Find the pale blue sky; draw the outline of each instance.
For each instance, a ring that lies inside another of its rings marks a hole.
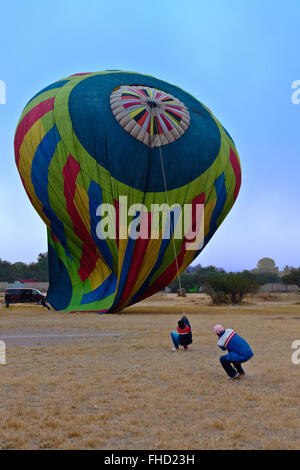
[[[299,137],[300,105],[291,104],[292,82],[300,79],[300,0],[253,0],[249,2],[241,0],[189,0],[115,1],[110,4],[104,0],[16,1],[4,1],[0,5],[0,80],[5,81],[7,88],[7,103],[0,106],[0,258],[12,261],[34,261],[39,253],[47,249],[45,227],[28,200],[15,167],[13,149],[14,130],[21,112],[27,101],[38,91],[54,81],[74,73],[110,69],[121,69],[147,73],[180,86],[206,104],[228,130],[235,141],[242,164],[242,188],[235,206],[197,261],[204,265],[210,264],[236,270],[254,267],[258,259],[264,256],[274,257],[278,265],[300,265],[300,184],[300,141]]]

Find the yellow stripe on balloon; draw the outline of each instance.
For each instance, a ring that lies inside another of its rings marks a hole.
[[[81,186],[77,184],[76,183],[76,188],[73,201],[76,208],[88,232],[90,232],[90,226],[89,205],[89,197],[87,191]]]
[[[126,251],[128,240],[129,239],[119,239],[119,246],[118,265],[118,276],[116,292],[117,292],[119,285],[120,278],[122,270],[123,264],[124,259]]]
[[[43,206],[39,199],[36,196],[35,190],[31,180],[31,172],[32,162],[37,149],[39,145],[44,137],[46,133],[41,118],[33,124],[33,125],[28,131],[25,136],[19,150],[20,155],[19,164],[19,172],[22,177],[27,191],[31,198],[33,205],[41,217],[48,227],[50,227],[50,223],[48,218],[45,215],[43,211]]]
[[[212,215],[213,212],[217,201],[217,199],[213,199],[215,200],[211,200],[205,205],[204,212],[204,236],[205,238],[210,229],[210,223]]]
[[[96,289],[98,287],[108,278],[111,273],[111,271],[106,264],[103,259],[100,253],[96,253],[99,257],[94,270],[92,272],[89,277],[89,279],[91,286],[92,290]]]
[[[157,259],[162,241],[161,239],[150,239],[144,258],[142,266],[135,283],[124,305],[124,307],[128,305],[131,300],[141,287],[144,283],[149,275]]]
[[[135,110],[129,113],[129,115],[133,118],[137,115],[142,111],[144,110],[144,107],[140,107]]]
[[[210,223],[211,217],[217,201],[215,198],[214,200],[210,200],[205,206],[204,211],[204,230],[203,237],[205,238],[209,231],[210,227]],[[185,270],[187,266],[189,266],[194,259],[195,251],[196,250],[187,250],[184,256],[183,261],[180,268],[179,267],[179,272],[180,274]],[[178,274],[176,273],[170,283],[172,282],[177,278]]]
[[[89,197],[87,191],[83,187],[76,183],[76,188],[73,201],[76,208],[88,232],[90,233],[91,227],[90,227],[89,204]],[[97,247],[97,257],[99,258],[96,264],[95,268],[90,275],[89,278],[91,284],[92,290],[96,289],[111,273],[111,271],[106,264],[100,252]]]
[[[166,116],[167,114],[168,119],[172,121],[174,125],[177,125],[179,121],[180,120],[177,120],[166,111],[165,112]]]
[[[154,133],[154,118],[152,114],[151,113],[150,120],[150,135],[153,135]]]

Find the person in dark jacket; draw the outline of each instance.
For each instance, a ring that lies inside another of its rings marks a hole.
[[[221,325],[215,325],[214,330],[218,337],[218,345],[223,351],[227,350],[229,352],[227,354],[220,357],[220,362],[227,374],[229,379],[236,379],[245,374],[244,370],[241,364],[249,360],[253,355],[253,353],[249,345],[243,338],[239,336],[235,330],[230,329],[226,329]]]
[[[40,301],[39,299],[38,305],[39,304],[48,309],[49,311],[50,309],[50,308],[47,303],[47,297],[43,297]]]
[[[9,308],[10,300],[9,294],[6,293],[5,296],[5,300],[6,308]]]
[[[173,331],[171,332],[171,336],[174,346],[174,351],[178,351],[179,350],[179,346],[183,346],[184,350],[187,350],[189,345],[192,343],[192,335],[191,326],[187,318],[185,313],[183,313],[181,320],[178,321],[177,332]]]

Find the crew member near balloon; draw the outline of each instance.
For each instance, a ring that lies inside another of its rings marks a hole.
[[[245,339],[238,335],[236,331],[232,329],[226,329],[221,325],[214,325],[214,331],[218,337],[218,345],[223,351],[227,350],[229,352],[227,354],[220,357],[220,362],[227,374],[229,379],[236,379],[246,374],[241,364],[248,361],[253,355],[251,348]]]
[[[6,293],[5,296],[5,300],[6,308],[9,308],[10,301],[10,297],[8,293]]]
[[[191,326],[188,319],[187,318],[185,313],[183,313],[182,316],[181,320],[178,321],[177,332],[173,331],[171,332],[171,336],[174,346],[174,351],[178,351],[179,350],[179,346],[183,346],[184,350],[187,350],[189,345],[192,343],[192,335]]]
[[[49,310],[50,310],[50,308],[47,302],[47,295],[46,297],[44,296],[39,300],[38,304],[41,305]]]

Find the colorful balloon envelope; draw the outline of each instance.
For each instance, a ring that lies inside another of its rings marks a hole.
[[[58,81],[43,89],[30,100],[22,113],[15,135],[15,159],[24,187],[31,202],[47,226],[49,262],[49,283],[48,300],[55,310],[73,311],[117,312],[159,291],[172,282],[199,254],[211,238],[230,210],[238,194],[241,182],[240,162],[233,140],[209,109],[188,93],[177,87],[148,75],[118,71],[106,71],[73,75]],[[191,232],[197,238],[195,227],[199,221],[194,210],[199,206],[203,208],[201,216],[202,243],[191,245]],[[183,219],[183,210],[187,206],[191,218],[185,221],[185,229],[177,230]]]

